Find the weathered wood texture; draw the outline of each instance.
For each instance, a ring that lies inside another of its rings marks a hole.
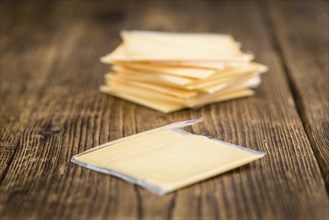
[[[306,131],[326,182],[327,190],[329,193],[329,93],[329,54],[328,50],[329,44],[329,24],[328,19],[329,15],[328,2],[314,1],[316,2],[304,1],[302,2],[294,2],[275,4],[270,4],[269,7],[272,20],[272,26],[278,42],[280,52],[284,60],[290,83],[295,97],[296,103]]]
[[[27,4],[22,7],[19,6],[19,1],[7,7],[1,5],[1,106],[1,135],[0,162],[0,174],[3,173],[15,152],[23,131],[35,106],[46,87],[47,78],[58,53],[61,49],[58,43],[58,39],[63,36],[62,29],[64,25],[65,12],[49,9],[47,4],[41,4],[37,7]],[[11,10],[15,8],[15,13]]]
[[[321,123],[328,123],[327,118],[312,118],[315,109],[306,105],[309,98],[315,106],[317,97],[312,97],[320,88],[312,87],[315,81],[303,82],[307,72],[303,69],[303,75],[298,75],[300,68],[314,69],[316,77],[326,77],[326,72],[321,70],[321,63],[326,64],[327,49],[311,43],[307,47],[288,45],[291,27],[281,20],[279,12],[286,5],[273,3],[273,9],[258,2],[211,2],[198,1],[164,2],[118,1],[93,3],[80,1],[61,1],[61,2],[42,4],[38,2],[20,3],[20,8],[11,2],[1,3],[1,161],[0,216],[4,219],[98,219],[102,218],[133,219],[216,219],[325,219],[328,215],[328,196],[320,167],[326,175],[325,151],[321,151],[328,138],[316,132]],[[99,63],[99,57],[114,48],[119,42],[118,32],[123,29],[143,29],[152,30],[231,33],[243,44],[245,49],[253,51],[258,61],[269,66],[270,72],[263,77],[263,82],[254,97],[209,105],[197,110],[185,110],[169,114],[163,114],[138,105],[102,94],[97,90],[103,81],[103,75],[110,68]],[[259,161],[183,189],[163,197],[159,197],[119,179],[82,168],[68,162],[73,155],[99,144],[176,121],[202,117],[205,123],[193,126],[192,130],[196,133],[206,135],[265,152],[266,156]],[[297,6],[291,5],[293,11],[290,22],[296,27],[295,35],[303,26],[299,27],[298,19],[310,16]],[[295,58],[303,59],[308,64],[307,56],[294,55],[296,48],[302,53],[313,47],[321,61],[313,59],[310,66]],[[313,27],[326,29],[329,21],[324,19]],[[312,10],[326,11],[322,7],[317,8],[316,4],[306,4]],[[312,35],[303,32],[308,37],[298,36],[301,41],[312,40]],[[323,111],[328,110],[327,104],[320,104]],[[314,93],[304,89],[308,84]],[[263,12],[264,7],[269,9],[270,14]],[[321,133],[329,130],[324,127]]]

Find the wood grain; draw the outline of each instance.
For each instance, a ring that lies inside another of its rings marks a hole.
[[[60,11],[55,7],[48,8],[47,4],[41,4],[36,8],[29,4],[23,4],[19,6],[19,2],[1,5],[1,89],[1,128],[0,136],[1,134],[2,145],[0,149],[0,175],[1,177],[16,150],[23,131],[27,124],[30,116],[37,103],[40,96],[46,85],[45,82],[50,71],[51,66],[56,62],[55,58],[55,54],[59,47],[57,43],[58,39],[64,36],[60,30],[63,26],[63,19],[66,15],[67,10]],[[11,13],[14,8],[16,13]]]
[[[298,112],[286,73],[283,61],[274,44],[260,5],[254,2],[208,2],[188,1],[178,2],[130,1],[89,3],[80,1],[76,2],[61,1],[53,7],[43,7],[36,3],[29,3],[31,16],[42,10],[49,23],[60,22],[52,32],[54,42],[46,42],[45,52],[53,48],[53,57],[45,58],[41,56],[28,62],[27,58],[17,53],[13,55],[10,39],[1,43],[1,52],[5,62],[1,60],[1,76],[8,85],[2,94],[4,101],[3,110],[5,118],[18,117],[21,111],[26,111],[26,120],[5,124],[11,135],[2,136],[1,143],[14,143],[16,138],[17,145],[6,144],[14,156],[4,163],[8,165],[0,189],[0,215],[5,219],[144,219],[324,219],[328,214],[328,197],[319,167]],[[102,94],[97,90],[103,81],[103,76],[109,68],[99,63],[99,57],[111,50],[119,43],[118,32],[123,29],[137,29],[191,32],[216,32],[231,33],[243,44],[245,49],[253,51],[258,61],[269,66],[271,71],[263,77],[263,83],[254,97],[209,105],[196,110],[185,110],[169,114],[163,114],[132,103]],[[268,153],[264,159],[165,196],[160,197],[116,178],[82,168],[68,162],[73,155],[99,144],[164,125],[176,121],[202,117],[205,123],[193,126],[192,132],[220,139]],[[24,84],[19,67],[11,67],[6,63],[18,56],[27,65],[45,67],[49,61],[49,69],[35,71],[36,77],[45,77],[35,86],[17,94]],[[13,35],[18,38],[24,33],[29,35],[42,30],[38,25],[44,21],[36,15],[34,19],[23,21],[37,28],[33,33],[19,29],[7,33],[9,39]],[[8,28],[18,23],[19,10],[11,8],[9,14],[3,14]],[[15,102],[23,93],[27,99],[19,105]],[[27,111],[23,109],[24,102],[33,102]],[[54,10],[58,16],[46,16]],[[17,110],[13,111],[10,103],[14,103]]]
[[[326,182],[327,191],[329,192],[329,93],[329,54],[328,50],[329,44],[329,25],[328,16],[329,12],[328,5],[328,1],[318,1],[314,2],[305,2],[270,4],[268,8],[272,18],[273,28],[280,46],[279,49],[286,65],[286,69],[289,74],[288,77],[296,100],[297,108],[299,112],[312,147]]]

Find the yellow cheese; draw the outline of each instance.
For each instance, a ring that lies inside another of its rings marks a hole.
[[[188,77],[192,78],[201,79],[206,78],[216,73],[219,70],[213,69],[207,69],[183,67],[173,66],[157,65],[153,65],[142,63],[130,62],[132,63],[124,63],[120,66],[124,67],[136,70],[134,71],[144,72],[163,73],[178,76]]]
[[[105,93],[129,100],[138,104],[144,105],[159,111],[166,113],[179,110],[179,109],[195,107],[200,105],[242,97],[253,95],[254,93],[251,89],[243,88],[238,88],[223,92],[220,91],[212,94],[208,94],[202,93],[192,97],[188,98],[183,98],[175,97],[156,91],[144,88],[134,85],[129,85],[125,83],[117,82],[110,82],[110,84],[105,86],[101,86],[101,91]]]
[[[185,77],[176,76],[162,73],[142,72],[135,71],[131,69],[122,67],[123,66],[113,66],[112,70],[121,74],[125,74],[127,78],[128,77],[145,80],[151,80],[152,82],[157,81],[160,83],[162,82],[171,84],[176,85],[183,85],[192,83],[196,81],[197,80]]]
[[[214,93],[218,91],[222,91],[230,87],[241,83],[249,80],[258,76],[258,74],[256,73],[249,73],[251,74],[247,74],[240,76],[242,77],[233,77],[220,80],[217,80],[213,82],[205,83],[199,86],[193,88],[198,88],[198,90],[208,93]]]
[[[167,193],[192,184],[220,174],[261,158],[265,155],[264,153],[233,145],[225,142],[214,140],[201,136],[190,134],[176,128],[172,130],[165,127],[117,140],[92,149],[84,153],[77,155],[72,158],[73,162],[101,172],[111,174],[137,184],[159,195],[163,195]]]
[[[183,61],[185,60],[179,61],[160,61],[148,60],[142,61],[130,60],[126,57],[124,49],[124,44],[120,44],[117,48],[109,54],[105,55],[106,56],[101,57],[100,61],[104,63],[111,64],[125,65],[136,64],[148,65],[154,67],[161,66],[176,67],[180,67],[200,69],[211,70],[222,70],[228,67],[237,67],[244,66],[248,65],[249,60],[239,61],[227,61],[229,60],[221,61]]]
[[[123,31],[121,34],[121,38],[123,39],[124,51],[127,59],[131,61],[211,61],[249,61],[254,57],[251,55],[242,53],[240,49],[240,44],[234,41],[234,40],[230,35],[212,34],[184,34],[152,32],[136,31]]]
[[[226,92],[219,92],[212,94],[202,95],[194,97],[193,97],[187,101],[186,105],[191,108],[200,107],[200,106],[212,103],[223,101],[240,98],[253,95],[254,93],[254,91],[250,89],[246,88],[238,88],[235,90],[230,90]]]
[[[224,79],[232,77],[240,77],[244,75],[245,74],[255,73],[259,74],[263,73],[267,71],[267,67],[263,65],[256,63],[250,63],[250,64],[242,66],[232,67],[227,68],[221,71],[217,71],[216,74],[210,75],[212,76],[202,79],[196,80],[192,82],[191,82],[187,84],[192,86],[192,85],[204,83],[213,82],[220,79]]]
[[[267,71],[268,67],[251,61],[254,55],[241,52],[240,44],[234,40],[232,36],[220,34],[201,34],[152,32],[148,31],[122,31],[121,36],[123,42],[111,53],[101,58],[102,62],[112,64],[112,72],[105,75],[105,85],[101,87],[101,91],[166,113],[185,108],[193,108],[206,104],[255,94],[251,89],[259,85],[261,81],[259,75]]]
[[[185,108],[185,107],[182,103],[174,102],[170,100],[164,99],[154,96],[143,96],[143,94],[137,93],[137,94],[132,91],[125,91],[121,88],[105,86],[101,86],[100,89],[103,92],[123,99],[151,108],[164,113],[167,113],[179,110]]]
[[[262,73],[262,68],[256,65],[250,65],[247,67],[242,67],[228,68],[222,71],[218,71],[214,74],[209,77],[202,79],[193,79],[181,76],[176,76],[159,72],[138,71],[133,69],[120,66],[117,65],[113,66],[113,70],[117,72],[115,76],[122,78],[124,78],[128,81],[140,81],[152,83],[165,85],[169,85],[174,87],[179,88],[191,90],[198,89],[201,91],[208,92],[207,87],[219,86],[224,83],[238,79],[240,79],[254,73]]]
[[[162,93],[176,97],[182,98],[186,99],[194,96],[198,93],[195,91],[186,90],[179,88],[172,87],[164,85],[154,83],[152,84],[141,81],[137,81],[127,80],[117,77],[114,76],[116,75],[110,74],[108,78],[107,76],[106,84],[110,86],[112,82],[117,82],[127,84],[125,85],[130,85],[139,87]]]

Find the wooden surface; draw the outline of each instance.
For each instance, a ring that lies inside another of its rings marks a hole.
[[[1,219],[240,219],[328,219],[329,159],[328,49],[328,2],[314,1],[247,2],[187,1],[172,2],[136,1],[100,1],[96,3],[77,1],[62,1],[54,3],[1,1],[1,82],[0,215]],[[169,114],[163,114],[138,105],[102,94],[98,90],[109,67],[99,63],[99,57],[112,50],[119,42],[119,32],[124,29],[162,30],[166,31],[231,33],[243,44],[243,49],[255,52],[256,61],[269,65],[270,70],[253,97],[209,105],[197,110],[184,110]],[[268,153],[263,159],[232,171],[161,197],[119,179],[83,168],[69,162],[73,155],[108,141],[161,126],[169,123],[200,117],[204,117],[204,123],[193,126],[193,132],[227,141]]]

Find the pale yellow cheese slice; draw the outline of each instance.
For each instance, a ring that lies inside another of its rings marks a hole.
[[[240,49],[240,44],[234,41],[231,35],[211,34],[192,34],[151,32],[139,31],[123,31],[121,34],[123,41],[125,55],[128,60],[135,61],[212,61],[250,61],[253,57],[252,55],[243,53]]]
[[[100,61],[104,63],[112,64],[113,62],[118,61],[124,62],[128,60],[127,59],[124,50],[124,46],[125,45],[121,44],[115,48],[111,53],[106,55],[106,56],[101,57]]]
[[[115,76],[115,74],[108,74],[107,77],[106,84],[111,87],[111,82],[117,82],[129,87],[129,85],[137,87],[143,89],[149,89],[153,91],[173,96],[187,100],[198,95],[198,91],[186,90],[181,89],[173,87],[156,84],[150,84],[146,82],[138,81],[126,80]],[[260,84],[260,78],[257,74],[256,76],[251,75],[247,77],[243,77],[238,79],[233,82],[228,82],[221,84],[217,87],[209,87],[207,93],[214,93],[219,91],[222,92],[226,92],[238,89],[245,88],[254,88]],[[127,87],[126,91],[130,89]]]
[[[127,68],[130,68],[136,70],[134,71],[145,72],[152,72],[163,73],[178,76],[200,79],[206,78],[214,74],[219,70],[215,69],[208,69],[194,68],[173,66],[157,65],[152,65],[144,63],[140,63],[132,62],[130,63],[125,63],[120,65]]]
[[[111,64],[120,64],[124,65],[135,64],[140,64],[154,66],[160,66],[177,67],[194,68],[198,69],[215,70],[222,70],[229,66],[236,67],[248,65],[249,60],[243,61],[187,61],[142,61],[130,60],[126,57],[123,44],[120,44],[118,47],[109,54],[105,55],[106,56],[101,57],[100,61],[104,63]]]
[[[267,67],[263,65],[256,63],[252,62],[247,65],[234,66],[228,67],[221,69],[205,69],[189,67],[169,66],[161,65],[153,65],[145,63],[129,62],[131,63],[125,62],[127,63],[119,63],[114,66],[120,66],[126,69],[130,69],[131,71],[149,73],[160,73],[172,75],[176,76],[192,78],[197,79],[210,79],[217,76],[225,75],[241,74],[244,72],[249,72],[253,71],[256,72],[263,73],[267,71]]]
[[[266,67],[262,65],[254,63],[252,63],[245,67],[235,67],[227,68],[222,71],[218,71],[214,74],[209,77],[202,79],[193,79],[181,76],[170,75],[164,73],[144,71],[139,71],[134,69],[123,67],[119,65],[114,65],[113,70],[117,72],[115,75],[117,77],[124,78],[128,81],[139,81],[146,82],[154,84],[169,85],[177,88],[181,88],[191,90],[197,89],[207,92],[207,87],[216,86],[224,83],[228,81],[233,81],[237,78],[240,78],[247,74],[249,74],[253,72],[262,73],[266,70]]]
[[[249,61],[242,62],[228,61],[172,61],[129,61],[126,59],[124,53],[119,56],[115,56],[112,51],[112,53],[106,55],[102,57],[101,57],[100,61],[103,63],[108,64],[127,65],[134,64],[139,64],[153,66],[157,67],[158,66],[164,66],[172,68],[189,68],[205,70],[222,70],[226,68],[227,67],[236,67],[249,65],[248,64]]]
[[[249,96],[254,94],[253,90],[245,88],[238,88],[235,90],[230,90],[226,92],[219,92],[211,94],[201,94],[194,96],[190,98],[180,98],[171,96],[163,93],[148,89],[137,86],[127,85],[129,84],[118,82],[113,82],[108,85],[101,87],[101,91],[105,93],[113,95],[154,109],[162,112],[166,113],[179,110],[183,108],[190,108],[204,104],[227,100],[242,97]]]
[[[149,65],[159,65],[172,66],[177,67],[175,66],[193,68],[202,69],[221,70],[225,69],[227,67],[231,67],[247,65],[249,61],[238,61],[240,62],[232,61],[165,61],[159,62],[161,61],[153,61],[149,62],[143,62],[146,63]]]
[[[173,96],[160,92],[146,88],[141,87],[136,85],[129,84],[117,81],[109,81],[107,85],[109,87],[118,91],[126,92],[129,93],[141,96],[153,97],[159,99],[161,99],[178,103],[183,103],[184,101],[184,99],[182,98]]]
[[[101,86],[100,89],[103,92],[132,102],[145,106],[164,113],[167,113],[179,110],[185,108],[185,105],[181,103],[175,102],[171,100],[164,99],[154,96],[146,96],[145,98],[145,94],[137,93],[137,94],[132,91],[128,91],[122,90],[122,88],[111,87],[107,86]]]
[[[189,99],[185,102],[185,105],[190,108],[199,107],[203,105],[223,101],[240,98],[250,96],[254,94],[254,92],[252,89],[244,88],[238,88],[238,89],[225,92],[219,92],[211,94],[200,94],[199,96],[193,97]]]
[[[152,84],[141,81],[137,81],[127,80],[117,77],[116,78],[114,74],[110,74],[107,78],[106,83],[107,85],[111,85],[111,81],[112,83],[114,82],[125,83],[125,84],[139,87],[143,88],[148,89],[162,93],[176,97],[182,98],[186,99],[194,96],[198,94],[197,91],[186,90],[178,88],[168,86],[154,83]]]
[[[199,91],[202,91],[208,93],[215,93],[215,92],[224,90],[224,89],[237,84],[241,84],[241,83],[256,77],[260,74],[254,73],[249,73],[251,74],[246,74],[240,77],[234,77],[220,80],[216,80],[216,82],[210,82],[207,84],[203,84],[203,86],[199,87],[198,88]]]
[[[73,157],[72,161],[80,165],[105,173],[111,174],[137,184],[159,195],[163,195],[178,189],[220,174],[261,158],[265,155],[264,153],[233,145],[222,141],[214,140],[201,136],[186,133],[181,130],[158,129],[158,130],[148,132],[141,135],[137,135],[126,138],[109,143]]]
[[[112,68],[114,72],[120,73],[121,74],[125,74],[127,78],[128,77],[139,79],[145,81],[145,80],[149,80],[153,82],[155,81],[172,84],[175,85],[181,85],[190,84],[196,81],[196,79],[189,78],[185,77],[171,75],[157,72],[150,72],[144,71],[146,72],[140,72],[129,68],[125,68],[121,66],[113,66]]]
[[[198,90],[202,91],[207,89],[208,87],[219,86],[223,84],[231,82],[236,81],[236,80],[241,78],[247,76],[245,73],[244,75],[240,76],[235,75],[222,77],[220,78],[215,78],[212,80],[207,81],[203,81],[199,83],[196,83],[184,85],[184,88],[191,90]]]
[[[156,76],[144,75],[140,75],[134,74],[134,75],[124,72],[111,72],[105,75],[105,79],[112,79],[114,78],[119,79],[125,81],[131,81],[142,82],[150,84],[160,84],[166,86],[172,86],[172,87],[180,89],[182,84],[186,84],[186,82],[182,81],[180,80],[182,79],[172,78],[170,75],[169,77],[165,76],[159,76],[161,77]]]
[[[261,74],[267,71],[267,67],[263,65],[256,63],[251,63],[249,64],[244,66],[234,67],[227,68],[221,71],[217,71],[216,74],[214,74],[209,77],[202,79],[196,80],[187,84],[191,86],[204,83],[212,83],[216,81],[217,80],[226,79],[232,77],[240,77],[246,74],[254,73]]]

